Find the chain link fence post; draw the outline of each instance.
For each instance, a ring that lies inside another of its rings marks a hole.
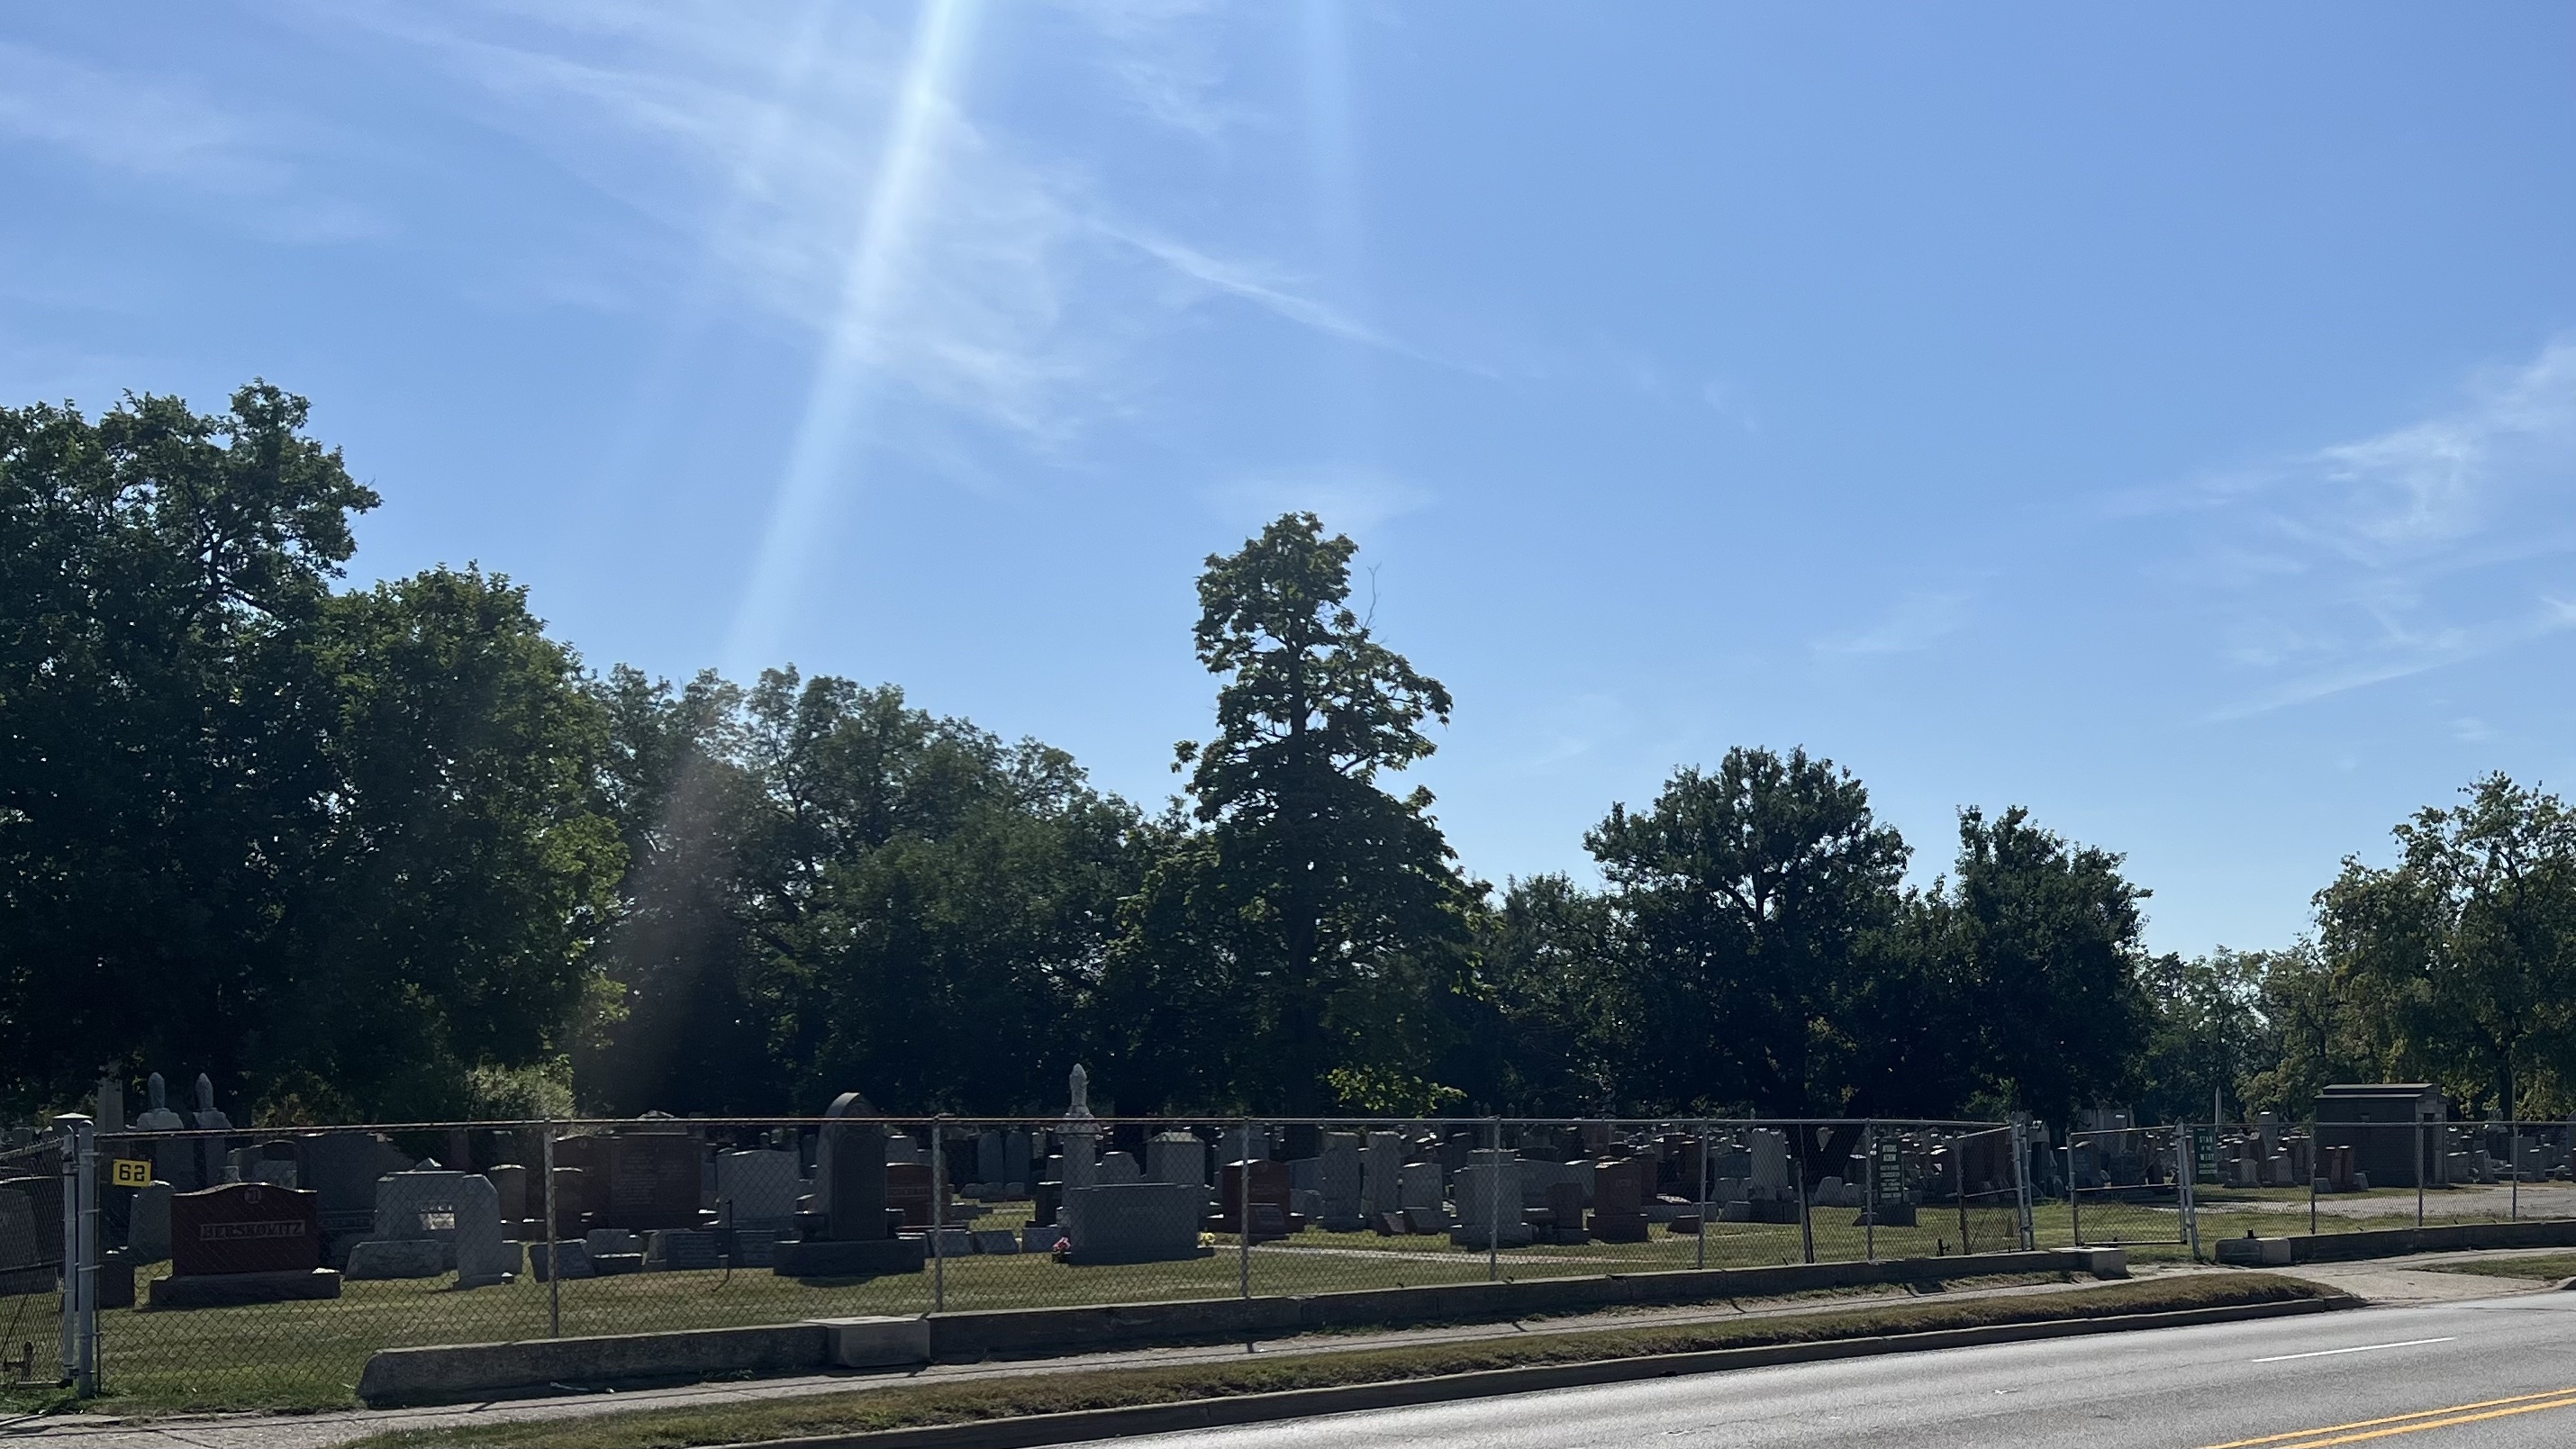
[[[2070,1129],[2067,1144],[2064,1150],[2071,1237],[2072,1246],[2084,1246],[2080,1202],[2082,1183],[2077,1171],[2074,1153],[2080,1133]]]
[[[1502,1136],[1499,1116],[1488,1120],[1489,1174],[1487,1183],[1488,1203],[1488,1283],[1498,1280],[1499,1237],[1501,1224],[1505,1174],[1502,1163]],[[1517,1171],[1511,1174],[1513,1190],[1517,1193]]]
[[[929,1160],[932,1268],[933,1272],[933,1313],[944,1312],[945,1286],[945,1209],[948,1190],[948,1175],[945,1148],[945,1115],[935,1114],[931,1127]]]
[[[2197,1187],[2199,1172],[2199,1138],[2196,1128],[2187,1123],[2175,1127],[2178,1155],[2179,1200],[2183,1219],[2183,1235],[2192,1260],[2196,1262],[2200,1259],[2200,1241],[2197,1226]],[[2213,1124],[2212,1137],[2214,1142],[2216,1128]]]
[[[1808,1125],[1802,1122],[1792,1125],[1799,1148],[1794,1165],[1797,1177],[1798,1208],[1803,1262],[1812,1266],[1816,1261],[1808,1176],[1811,1143]]]
[[[1865,1262],[1876,1263],[1875,1232],[1879,1201],[1879,1165],[1876,1122],[1872,1119],[1864,1122],[1863,1139],[1863,1153],[1865,1180],[1864,1195],[1864,1234]]]
[[[1969,1251],[1969,1216],[1968,1201],[1964,1186],[1964,1151],[1965,1134],[1953,1135],[1949,1145],[1952,1161],[1954,1185],[1954,1199],[1957,1211],[1959,1235],[1959,1250],[1963,1255]]]
[[[1707,1246],[1711,1223],[1711,1142],[1710,1125],[1707,1119],[1699,1122],[1699,1168],[1697,1190],[1699,1217],[1699,1230],[1695,1247],[1695,1268],[1704,1270],[1707,1265]]]
[[[541,1128],[541,1154],[543,1174],[543,1209],[545,1217],[547,1283],[548,1287],[548,1338],[561,1338],[561,1286],[564,1275],[558,1211],[555,1157],[556,1130],[550,1119]]]
[[[83,1114],[71,1113],[53,1118],[61,1144],[61,1322],[59,1351],[60,1377],[82,1399],[96,1396],[96,1263],[98,1239],[96,1148],[93,1120]]]
[[[1252,1157],[1250,1149],[1252,1125],[1248,1119],[1239,1119],[1239,1146],[1237,1179],[1239,1254],[1239,1297],[1248,1300],[1250,1296],[1251,1199]]]
[[[2013,1156],[2017,1241],[2021,1251],[2033,1251],[2036,1245],[2032,1201],[2032,1185],[2029,1172],[2030,1156],[2030,1119],[2028,1113],[2014,1113],[2009,1141]]]
[[[84,1115],[77,1124],[78,1151],[77,1172],[80,1205],[77,1226],[77,1270],[66,1277],[66,1287],[77,1287],[79,1302],[78,1387],[83,1397],[94,1397],[99,1391],[100,1377],[98,1279],[102,1243],[99,1159],[95,1122]]]

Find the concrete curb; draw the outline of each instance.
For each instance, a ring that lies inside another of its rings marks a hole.
[[[746,1441],[720,1449],[1021,1449],[1630,1381],[1902,1353],[2307,1315],[2365,1306],[2358,1297],[2334,1297],[2083,1319],[2062,1319],[1801,1344],[1787,1344],[1535,1366],[1415,1379],[849,1434]]]

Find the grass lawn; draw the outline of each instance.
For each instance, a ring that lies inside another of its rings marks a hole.
[[[558,1446],[562,1449],[671,1449],[795,1436],[837,1434],[1486,1371],[1516,1367],[1992,1325],[2320,1297],[2327,1291],[2301,1280],[2266,1274],[2208,1274],[2136,1282],[2072,1293],[1882,1306],[1790,1317],[1598,1332],[1524,1335],[1478,1342],[1310,1354],[1158,1369],[1075,1372],[931,1385],[910,1384],[831,1395],[697,1409],[647,1410],[589,1418],[387,1433],[361,1441],[357,1449],[407,1449],[411,1446]]]
[[[2576,1277],[2576,1252],[2521,1257],[2479,1259],[2416,1265],[2431,1271],[2551,1281]]]

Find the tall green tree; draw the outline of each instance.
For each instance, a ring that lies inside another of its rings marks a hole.
[[[2448,810],[2428,808],[2395,829],[2402,859],[2390,868],[2370,868],[2348,857],[2337,880],[2316,896],[2323,954],[2389,1069],[2432,1077],[2469,1104],[2515,1112],[2533,1106],[2529,1089],[2543,1083],[2558,1107],[2576,1076],[2576,817],[2558,797],[2496,773],[2467,789],[2468,801]]]
[[[1638,1105],[1678,1110],[1747,1108],[1781,1114],[1830,1115],[1841,1111],[1851,1092],[1826,1066],[1838,1022],[1871,960],[1871,937],[1896,923],[1907,849],[1897,831],[1874,818],[1862,783],[1830,762],[1793,751],[1730,749],[1715,771],[1679,770],[1649,809],[1633,813],[1621,804],[1585,840],[1601,866],[1619,923]]]
[[[443,570],[353,595],[332,590],[355,545],[349,519],[378,501],[306,427],[305,401],[255,382],[218,415],[197,415],[176,397],[137,397],[93,421],[67,406],[0,410],[0,1095],[22,1106],[69,1099],[100,1069],[212,1074],[227,1101],[324,1115],[454,1110],[513,1074],[542,1073],[560,1056],[591,987],[586,955],[618,857],[591,806],[595,722],[575,685],[577,660],[549,640],[505,581]]]
[[[613,791],[636,864],[611,956],[624,1007],[608,1045],[583,1065],[584,1094],[612,1111],[809,1111],[852,1086],[890,1110],[1023,1113],[1060,1105],[1064,1070],[1084,1053],[1087,1010],[1122,900],[1138,887],[1145,828],[1131,805],[1095,790],[1067,755],[1031,741],[1011,745],[965,722],[911,708],[899,689],[772,669],[746,690],[705,674],[681,691],[620,669],[599,686],[615,724]]]
[[[2152,1121],[2209,1121],[2211,1110],[2243,1112],[2254,1079],[2283,1058],[2280,1036],[2264,1010],[2263,987],[2271,959],[2264,953],[2241,953],[2223,949],[2189,959],[2171,953],[2146,962],[2139,976],[2149,1011],[2149,1033],[2139,1065],[2135,1103]]]
[[[1920,901],[1924,932],[1972,1008],[1987,1109],[2022,1108],[2061,1122],[2072,1108],[2109,1098],[2130,1084],[2132,1069],[2148,1037],[2151,1012],[2142,981],[2145,964],[2141,903],[2149,893],[2125,879],[2117,854],[2077,844],[2032,823],[2026,810],[2014,806],[1991,820],[1974,808],[1960,812],[1959,850],[1952,872]]]
[[[1449,718],[1448,691],[1380,643],[1349,603],[1354,543],[1306,513],[1281,516],[1233,555],[1210,557],[1199,582],[1201,616],[1193,634],[1199,660],[1220,679],[1214,737],[1177,746],[1200,832],[1179,841],[1148,878],[1115,963],[1104,1011],[1122,1030],[1121,1098],[1292,1111],[1422,1109],[1454,1099],[1457,1088],[1427,1078],[1452,1018],[1445,1001],[1465,984],[1474,898],[1432,816],[1426,789],[1395,796],[1378,781],[1433,753],[1424,722]]]

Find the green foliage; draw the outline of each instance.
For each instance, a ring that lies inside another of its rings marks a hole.
[[[373,494],[305,430],[304,401],[256,382],[208,417],[169,397],[136,397],[94,421],[65,406],[0,410],[0,1103],[20,1112],[77,1098],[97,1070],[207,1072],[262,1123],[566,1111],[807,1111],[852,1086],[893,1110],[999,1114],[1051,1110],[1075,1060],[1127,1111],[1948,1114],[2133,1101],[2154,1117],[2199,1117],[2212,1101],[2298,1115],[2328,1081],[2424,1075],[2470,1107],[2558,1113],[2576,1105],[2576,818],[2557,797],[2495,776],[2398,827],[2398,864],[2344,869],[2316,898],[2318,938],[2272,952],[2149,959],[2120,856],[2042,830],[2020,809],[1962,812],[1953,866],[1927,890],[1902,885],[1910,850],[1849,773],[1799,750],[1736,749],[1586,834],[1603,888],[1548,874],[1490,891],[1461,874],[1422,789],[1399,795],[1385,778],[1430,755],[1451,696],[1378,639],[1350,601],[1354,543],[1290,514],[1204,569],[1193,647],[1218,682],[1212,737],[1176,747],[1188,795],[1157,817],[1095,789],[1067,754],[913,708],[898,689],[775,669],[744,686],[705,672],[679,688],[623,667],[592,678],[507,578],[445,566],[359,590],[335,586]]]
[[[2263,990],[2271,962],[2263,953],[2240,953],[2223,949],[2189,960],[2171,954],[2148,961],[2141,979],[2152,1021],[2138,1072],[2137,1105],[2152,1121],[2209,1120],[2212,1108],[2245,1110],[2254,1077],[2281,1059],[2279,1033],[2265,1013]]]
[[[1844,1010],[1870,963],[1869,941],[1896,921],[1907,850],[1897,831],[1874,820],[1861,783],[1827,761],[1757,749],[1734,749],[1712,774],[1678,771],[1650,809],[1636,814],[1619,805],[1586,839],[1608,883],[1623,963],[1621,990],[1636,1099],[1689,1110],[1743,1104],[1799,1115],[1832,1115],[1850,1094],[1825,1068],[1829,1040],[1846,1024]]]
[[[1110,961],[1101,1014],[1122,1102],[1215,1107],[1242,1104],[1307,1114],[1350,1102],[1332,1084],[1383,1084],[1417,1079],[1442,1054],[1453,1019],[1449,1004],[1466,981],[1474,893],[1458,874],[1421,789],[1398,798],[1376,780],[1433,752],[1421,724],[1449,716],[1448,692],[1377,641],[1349,605],[1351,540],[1327,536],[1311,513],[1278,518],[1236,554],[1208,559],[1195,638],[1199,660],[1221,677],[1214,739],[1177,746],[1175,768],[1189,767],[1197,832],[1169,822],[1170,843],[1128,909],[1128,928]]]
[[[2148,895],[2119,874],[2120,856],[2070,842],[2029,822],[2027,812],[2015,806],[1990,823],[1974,808],[1960,814],[1960,849],[1953,876],[1923,901],[1935,947],[1956,988],[1973,1004],[1979,1073],[1991,1084],[1994,1101],[2061,1121],[2074,1108],[2126,1085],[2127,1070],[2145,1036],[2148,1010],[2138,977],[2143,963],[2141,901]]]
[[[608,906],[619,854],[589,803],[596,728],[568,651],[550,642],[505,581],[443,570],[353,595],[329,586],[354,547],[347,517],[378,500],[303,430],[304,401],[254,383],[222,415],[196,416],[175,398],[135,397],[94,423],[66,407],[0,410],[0,948],[0,1093],[21,1105],[73,1097],[101,1065],[211,1072],[226,1094],[391,1115],[458,1106],[468,1067],[523,1065],[555,1051],[562,1022],[592,985],[582,946]]]
[[[2428,808],[2395,829],[2402,860],[2377,870],[2348,857],[2338,878],[2316,897],[2322,953],[2373,1057],[2390,1071],[2434,1080],[2471,1109],[2563,1110],[2576,1083],[2576,818],[2559,798],[2497,774],[2468,788],[2469,802],[2448,810]]]
[[[1024,1113],[1058,1105],[1120,899],[1137,889],[1145,831],[1132,807],[1092,789],[1067,755],[1029,741],[1012,747],[964,722],[910,709],[899,690],[770,670],[748,691],[705,674],[680,692],[621,668],[598,686],[615,728],[611,792],[637,864],[611,954],[626,997],[611,1042],[583,1063],[588,1092],[614,1111],[810,1111],[854,1085],[887,1109]]]

